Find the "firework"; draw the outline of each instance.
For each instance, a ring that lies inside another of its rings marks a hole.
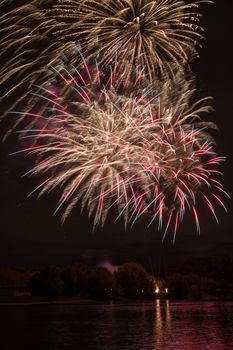
[[[41,85],[50,80],[51,76],[44,74],[48,68],[69,53],[69,62],[77,67],[82,60],[76,49],[77,43],[81,44],[86,58],[96,57],[97,52],[102,66],[114,67],[117,61],[117,81],[132,79],[132,77],[143,71],[152,84],[161,75],[174,71],[187,64],[187,60],[196,54],[195,43],[201,39],[202,30],[199,24],[199,14],[197,10],[200,2],[211,2],[207,0],[199,1],[193,1],[189,4],[185,4],[184,1],[170,0],[151,1],[147,0],[118,0],[108,1],[104,0],[92,1],[83,0],[77,1],[43,1],[35,0],[19,7],[12,0],[5,0],[1,5],[1,16],[0,41],[1,51],[0,56],[2,64],[0,70],[0,81],[2,92],[0,99],[4,110],[1,114],[5,115],[9,110],[18,109],[30,110],[37,102],[34,98],[25,102],[33,88],[33,84]]]
[[[18,127],[25,119],[25,113],[30,112],[39,114],[48,113],[48,108],[51,103],[51,98],[45,98],[41,92],[48,90],[53,92],[53,97],[57,95],[57,98],[62,99],[63,107],[69,106],[69,110],[73,104],[77,103],[79,95],[79,101],[82,95],[81,90],[88,88],[89,94],[88,98],[94,100],[98,99],[99,93],[103,99],[102,89],[114,90],[116,94],[127,96],[142,96],[144,91],[148,98],[160,97],[160,103],[165,106],[171,105],[177,111],[188,105],[189,101],[195,90],[194,79],[189,70],[183,70],[173,67],[174,73],[173,80],[167,79],[166,75],[162,75],[160,79],[155,79],[151,85],[148,80],[142,72],[134,75],[133,80],[126,76],[122,80],[118,81],[118,67],[117,62],[112,66],[102,68],[97,59],[85,59],[79,45],[73,45],[72,50],[68,51],[66,55],[56,59],[54,65],[49,67],[46,71],[40,74],[41,79],[44,83],[43,85],[33,84],[33,88],[30,94],[23,97],[24,103],[21,109],[20,115],[12,125],[5,137]],[[75,82],[79,88],[79,93],[74,94],[74,89],[71,89],[69,83],[73,81],[73,73],[77,77]],[[31,123],[26,125],[30,130],[33,126],[37,119],[31,118]],[[71,63],[74,56],[79,63],[78,69]]]
[[[213,1],[193,1],[187,4],[183,1],[173,0],[159,0],[155,1],[147,0],[79,0],[60,0],[58,4],[49,9],[46,14],[48,18],[56,19],[57,23],[53,28],[54,34],[64,42],[79,41],[82,46],[85,56],[90,56],[98,51],[102,65],[112,65],[117,59],[119,77],[131,74],[134,69],[144,72],[152,82],[159,74],[172,73],[174,65],[180,67],[185,65],[192,56],[197,55],[196,44],[202,37],[202,29],[199,23],[199,17],[198,8],[200,3]]]
[[[176,0],[101,0],[97,1],[81,0],[40,1],[36,0],[1,15],[2,26],[0,43],[3,49],[0,56],[3,63],[0,72],[0,81],[2,85],[4,105],[8,111],[8,98],[12,109],[19,105],[18,119],[11,131],[22,121],[26,127],[19,134],[29,146],[21,151],[35,156],[35,164],[28,174],[39,174],[43,179],[41,183],[33,192],[39,191],[39,196],[60,187],[61,195],[56,211],[64,210],[62,221],[66,219],[74,207],[78,204],[93,217],[94,226],[104,223],[110,211],[116,212],[116,218],[124,218],[125,224],[133,224],[142,217],[147,217],[151,223],[157,220],[159,229],[164,228],[164,237],[170,226],[174,227],[174,238],[187,210],[191,212],[199,232],[198,202],[203,201],[217,220],[215,202],[225,207],[220,195],[226,193],[217,178],[219,174],[218,165],[224,159],[215,153],[213,140],[207,129],[215,128],[215,124],[198,121],[199,114],[209,110],[203,100],[193,104],[189,102],[195,90],[193,79],[187,79],[188,61],[197,54],[196,45],[202,37],[198,10],[199,4],[209,0],[185,2]],[[2,7],[4,12],[5,5],[12,1],[4,1]]]
[[[0,31],[0,56],[1,62],[0,73],[1,97],[0,95],[1,108],[1,116],[7,114],[8,110],[21,109],[29,110],[32,108],[31,101],[27,101],[27,105],[25,105],[25,97],[28,97],[30,93],[34,88],[35,83],[39,84],[46,81],[51,78],[45,74],[47,68],[54,64],[64,49],[62,42],[55,40],[51,34],[51,28],[56,24],[54,20],[45,18],[44,10],[49,8],[49,4],[53,1],[41,1],[35,0],[21,6],[14,1],[6,0],[1,3],[1,13],[0,20],[1,24]],[[33,102],[35,105],[35,96]]]
[[[203,200],[217,220],[213,202],[224,205],[219,194],[225,193],[223,187],[216,178],[219,172],[215,169],[223,159],[215,154],[212,140],[206,129],[214,125],[195,121],[199,113],[208,110],[208,106],[198,107],[198,103],[189,108],[184,100],[179,107],[161,103],[162,98],[158,96],[151,98],[149,88],[139,95],[122,96],[113,89],[95,88],[77,82],[80,78],[80,73],[75,69],[71,72],[66,70],[58,72],[69,93],[61,96],[52,86],[43,89],[42,98],[50,104],[44,114],[27,113],[26,117],[34,119],[34,128],[22,132],[24,138],[38,142],[22,151],[36,156],[37,162],[28,174],[41,174],[43,181],[33,192],[39,191],[39,195],[60,188],[62,194],[57,207],[56,212],[64,207],[63,221],[77,204],[81,202],[81,207],[94,217],[94,226],[104,223],[110,210],[115,211],[117,218],[123,217],[126,225],[135,223],[139,218],[148,217],[150,223],[157,219],[159,229],[164,228],[165,235],[170,226],[174,226],[174,235],[187,210],[192,212],[199,231],[199,224],[197,202]]]

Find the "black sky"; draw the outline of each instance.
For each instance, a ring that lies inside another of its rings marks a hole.
[[[20,265],[35,266],[49,264],[57,264],[61,265],[75,262],[80,260],[94,263],[108,257],[115,264],[133,260],[146,264],[151,260],[156,267],[161,258],[165,261],[179,259],[183,257],[193,257],[218,253],[224,253],[233,254],[233,234],[232,201],[225,200],[229,211],[228,215],[219,207],[217,211],[220,221],[218,226],[207,210],[202,212],[202,227],[200,236],[196,233],[194,224],[189,217],[178,233],[175,245],[172,244],[172,234],[162,245],[161,240],[162,234],[157,232],[156,225],[146,228],[145,222],[140,223],[125,232],[122,222],[113,222],[110,218],[105,227],[92,232],[92,224],[85,216],[81,216],[75,210],[65,224],[61,227],[59,215],[53,216],[53,211],[56,206],[57,194],[49,195],[37,200],[35,196],[27,199],[27,195],[36,185],[36,179],[20,178],[26,169],[30,167],[29,160],[22,157],[11,157],[7,155],[16,150],[17,145],[13,137],[1,145],[0,184],[1,182],[0,264],[7,265]],[[218,145],[217,149],[220,154],[227,157],[227,161],[223,166],[224,178],[223,182],[228,193],[232,196],[233,188],[233,172],[232,168],[233,160],[232,144],[233,138],[233,81],[232,77],[233,65],[232,31],[233,0],[219,0],[212,6],[203,6],[204,17],[203,22],[206,39],[200,52],[200,58],[193,63],[192,68],[197,75],[200,96],[213,95],[215,111],[206,118],[216,122],[220,130],[214,135]]]

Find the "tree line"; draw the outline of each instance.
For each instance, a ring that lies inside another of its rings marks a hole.
[[[111,272],[105,268],[101,267],[93,267],[82,264],[76,264],[64,267],[49,266],[35,271],[21,269],[5,268],[0,268],[0,288],[7,285],[24,287],[29,291],[32,296],[41,297],[49,297],[68,296],[93,299],[96,300],[116,300],[124,298],[129,299],[148,299],[162,296],[177,299],[199,299],[222,298],[233,298],[233,258],[228,256],[209,257],[185,260],[174,264],[165,266],[159,276],[152,276],[147,272],[143,266],[134,262],[130,262],[119,266],[115,272]]]
[[[113,273],[102,267],[91,268],[84,265],[79,264],[62,268],[53,267],[49,266],[35,273],[27,284],[27,288],[33,296],[47,296],[51,297],[62,296],[72,296],[87,297],[96,300],[115,300],[123,298],[140,299],[149,298],[153,295],[155,288],[154,280],[141,265],[132,262],[121,265],[116,272]]]

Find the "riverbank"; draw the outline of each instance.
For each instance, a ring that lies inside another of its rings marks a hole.
[[[80,304],[85,305],[100,303],[101,301],[80,297],[74,296],[66,296],[54,298],[42,297],[20,296],[9,296],[5,297],[0,297],[0,306],[9,305],[65,305],[69,305]],[[161,298],[153,299],[147,300],[149,299],[143,300],[124,299],[118,300],[121,302],[130,303],[139,301],[142,302],[146,302],[156,300],[184,301],[197,302],[225,301],[233,301],[233,296],[227,296],[223,298],[218,298],[209,296],[205,298],[201,299],[184,299],[186,300],[175,299],[167,298],[169,299]],[[101,302],[111,302],[108,300],[104,300]]]
[[[7,305],[41,305],[62,304],[66,305],[71,304],[90,304],[95,303],[95,301],[90,299],[77,297],[65,297],[51,298],[43,297],[17,296],[11,296],[9,297],[0,297],[0,306]]]

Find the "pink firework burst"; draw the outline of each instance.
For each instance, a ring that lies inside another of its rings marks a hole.
[[[25,113],[32,121],[33,127],[22,131],[22,137],[31,140],[33,144],[21,151],[34,155],[37,163],[28,173],[33,174],[42,174],[45,178],[33,192],[39,191],[39,196],[60,187],[61,195],[56,212],[64,207],[63,222],[78,202],[93,218],[94,227],[99,224],[103,225],[110,210],[115,211],[117,219],[123,217],[126,224],[133,224],[142,217],[147,217],[151,223],[157,220],[159,229],[163,229],[165,236],[169,228],[173,227],[175,238],[178,227],[187,211],[192,212],[198,232],[200,228],[199,223],[198,205],[200,201],[204,202],[216,219],[215,204],[225,207],[220,194],[227,194],[218,180],[218,165],[225,159],[215,154],[213,140],[205,129],[214,125],[195,121],[198,114],[209,109],[198,102],[189,108],[187,99],[188,91],[175,105],[161,95],[153,95],[151,88],[124,96],[115,90],[112,78],[104,84],[98,69],[93,72],[85,65],[85,75],[73,67],[70,71],[63,67],[56,71],[59,78],[46,87],[42,87],[41,101],[46,107],[43,113]],[[62,93],[58,93],[60,85]]]

